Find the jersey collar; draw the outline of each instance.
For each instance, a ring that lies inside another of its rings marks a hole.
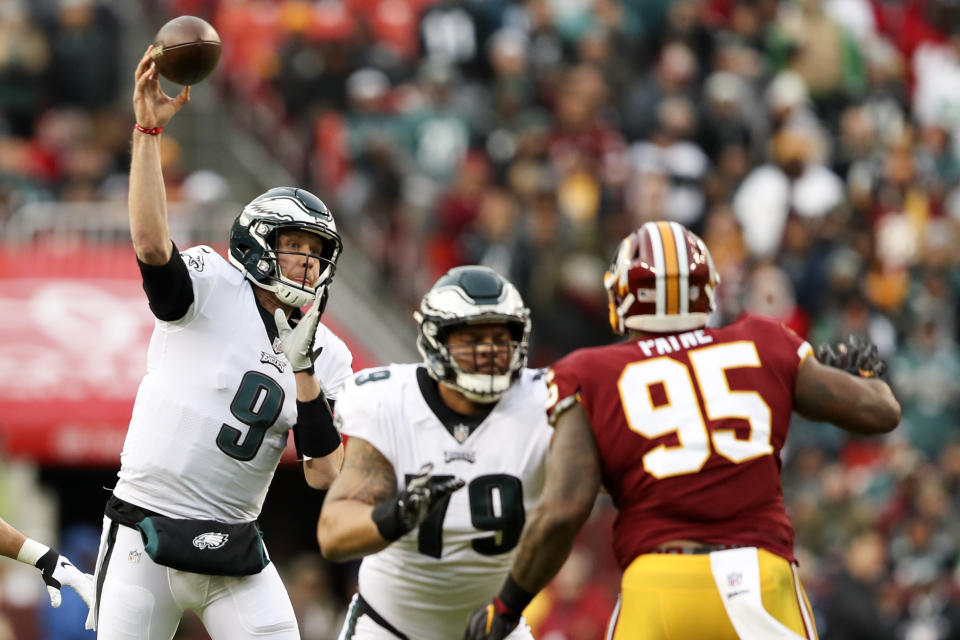
[[[258,311],[268,335],[269,341],[272,344],[279,339],[279,334],[273,314],[267,311],[260,303],[255,294],[254,299]],[[289,319],[290,327],[295,327],[303,315],[301,310],[298,308],[293,310]],[[248,282],[248,286],[253,286]]]
[[[475,415],[465,415],[453,410],[446,405],[440,395],[437,381],[430,376],[425,367],[421,366],[416,369],[417,381],[424,399],[429,407],[450,434],[461,444],[476,430],[498,403],[490,403],[485,411]],[[465,427],[468,429],[468,435],[464,437],[457,432]]]

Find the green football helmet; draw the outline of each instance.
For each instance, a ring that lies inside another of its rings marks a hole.
[[[231,228],[229,259],[256,286],[273,292],[282,303],[294,307],[301,307],[315,300],[326,305],[327,289],[333,278],[339,256],[342,250],[342,241],[330,210],[319,198],[306,190],[289,187],[272,188],[250,202],[236,218]],[[323,250],[320,256],[321,270],[318,280],[313,284],[289,278],[282,274],[278,261],[277,241],[279,231],[292,229],[314,233],[322,239]]]
[[[491,269],[483,266],[465,266],[453,268],[440,278],[424,296],[414,316],[419,328],[417,346],[431,377],[457,390],[476,402],[490,403],[499,399],[519,376],[527,361],[529,336],[531,327],[530,314],[515,286]],[[452,329],[465,325],[485,324],[503,322],[509,329],[513,341],[508,371],[501,373],[485,373],[464,370],[448,350],[447,339]]]

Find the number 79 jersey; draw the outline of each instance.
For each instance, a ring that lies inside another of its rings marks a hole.
[[[634,558],[667,541],[689,539],[706,543],[760,547],[792,561],[794,532],[784,508],[780,479],[780,451],[786,439],[792,413],[794,385],[799,365],[812,351],[810,345],[779,323],[761,318],[747,318],[727,327],[658,336],[574,352],[557,362],[546,376],[550,391],[548,413],[552,422],[575,401],[581,404],[589,420],[602,464],[603,482],[619,510],[614,527],[614,552],[621,567],[627,567]]]
[[[469,614],[497,594],[510,568],[526,515],[541,495],[545,477],[545,460],[552,432],[543,410],[547,394],[542,372],[526,369],[472,433],[466,425],[444,424],[424,397],[432,383],[421,365],[395,364],[358,373],[345,387],[336,404],[337,419],[345,435],[366,440],[393,465],[398,490],[427,462],[433,463],[433,476],[460,477],[467,485],[451,495],[448,503],[441,503],[421,525],[383,550],[363,559],[359,573],[359,592],[373,609],[410,638],[445,640],[461,637]]]

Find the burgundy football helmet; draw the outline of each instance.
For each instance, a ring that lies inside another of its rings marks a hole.
[[[609,321],[616,334],[623,334],[629,329],[653,332],[676,332],[704,327],[715,305],[714,294],[719,278],[709,250],[699,237],[678,223],[665,221],[647,222],[621,241],[614,262],[604,277],[604,284],[609,300]]]

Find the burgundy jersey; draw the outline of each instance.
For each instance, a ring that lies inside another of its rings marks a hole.
[[[625,568],[634,558],[669,540],[690,539],[712,544],[758,546],[793,562],[793,529],[784,509],[780,479],[780,451],[786,439],[793,406],[793,389],[800,362],[813,352],[809,344],[778,322],[760,318],[746,318],[728,327],[662,335],[608,346],[577,350],[556,363],[548,375],[551,393],[547,408],[551,423],[574,402],[580,402],[590,422],[602,463],[603,483],[619,510],[614,527],[614,550],[620,566]]]

